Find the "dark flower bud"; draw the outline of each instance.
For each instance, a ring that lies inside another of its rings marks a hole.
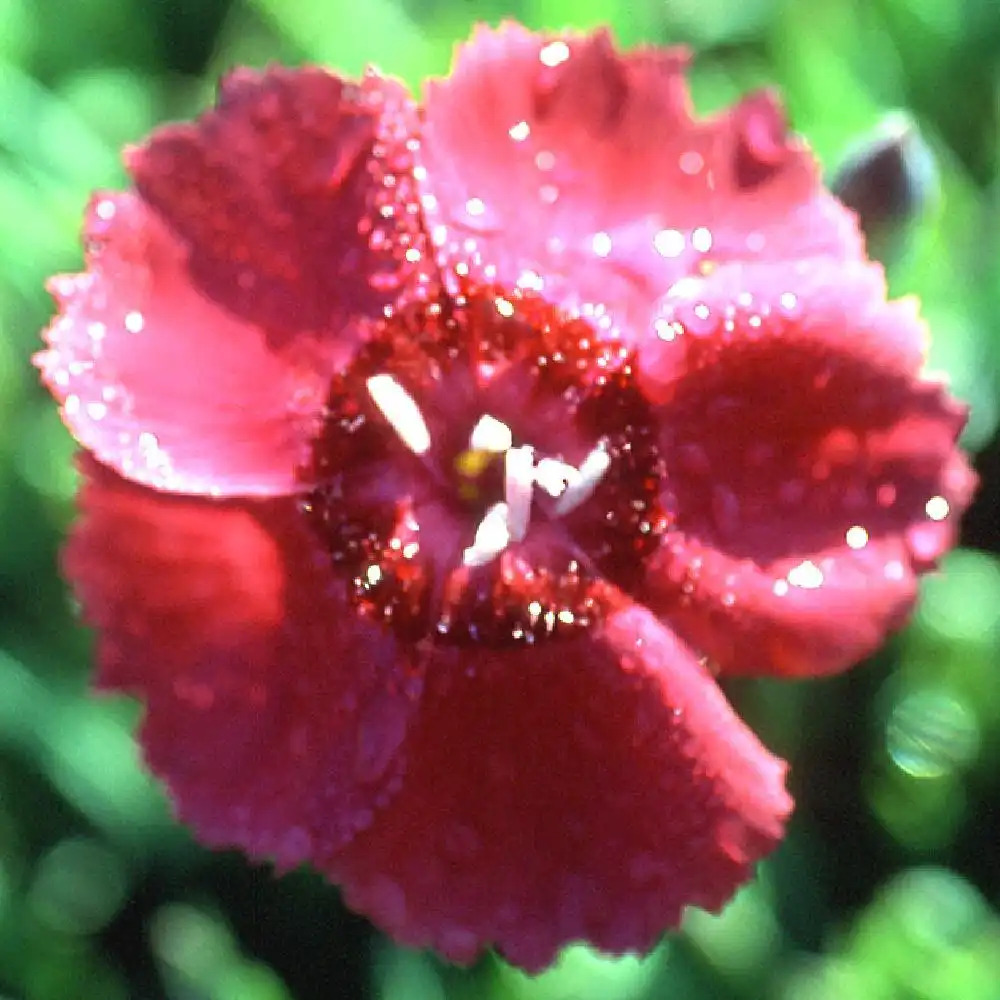
[[[900,253],[913,222],[922,216],[938,193],[938,176],[933,154],[914,124],[908,117],[897,113],[887,116],[878,126],[851,149],[835,174],[831,186],[834,193],[857,214],[872,256],[884,262]]]

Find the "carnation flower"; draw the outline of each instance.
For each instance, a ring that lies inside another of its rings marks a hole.
[[[98,639],[99,686],[140,695],[146,707],[140,738],[151,769],[166,782],[178,814],[208,845],[235,845],[284,869],[308,861],[342,887],[347,902],[399,940],[466,963],[490,945],[526,969],[541,969],[564,943],[581,939],[607,951],[648,950],[689,904],[718,910],[780,839],[791,807],[784,770],[729,707],[712,673],[796,676],[837,672],[874,650],[907,617],[921,574],[951,545],[973,478],[954,445],[966,413],[924,369],[925,330],[913,301],[887,302],[882,269],[867,260],[854,217],[822,187],[807,147],[788,133],[776,98],[758,93],[711,119],[692,115],[679,50],[616,53],[607,34],[541,37],[512,24],[474,34],[448,78],[428,83],[421,104],[374,70],[355,83],[320,68],[235,71],[222,84],[217,106],[193,124],[164,126],[126,156],[134,187],[94,197],[86,222],[87,272],[52,280],[60,310],[37,362],[83,452],[80,514],[64,566]]]

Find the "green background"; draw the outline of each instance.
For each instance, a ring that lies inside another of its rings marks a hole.
[[[1000,402],[1000,185],[1000,3],[995,0],[667,0],[527,0],[507,5],[456,0],[72,0],[0,0],[0,997],[30,1000],[260,1000],[379,997],[388,1000],[627,1000],[685,998],[771,1000],[992,1000],[1000,997],[1000,676],[1000,534],[994,521],[1000,478],[996,432]],[[87,696],[91,643],[56,572],[57,552],[73,513],[72,445],[28,363],[52,307],[41,286],[47,274],[79,269],[78,223],[90,189],[125,184],[117,151],[165,119],[191,116],[210,103],[217,75],[237,63],[320,61],[356,75],[368,61],[412,83],[447,70],[453,45],[477,22],[506,16],[549,29],[610,23],[621,43],[687,41],[700,52],[692,86],[700,109],[718,108],[759,83],[781,86],[795,127],[810,139],[830,172],[893,111],[904,110],[918,125],[937,166],[920,184],[916,218],[882,246],[894,293],[919,292],[935,335],[931,365],[950,372],[956,393],[974,405],[965,444],[978,454],[984,486],[966,522],[965,543],[926,584],[915,621],[877,656],[843,678],[798,684],[743,682],[731,694],[767,742],[790,760],[798,808],[788,840],[720,917],[696,913],[646,960],[608,960],[573,947],[550,972],[531,980],[490,957],[471,970],[452,970],[426,955],[397,948],[341,907],[337,891],[305,872],[278,879],[236,855],[205,852],[171,822],[161,792],[141,770],[132,737],[138,706]]]

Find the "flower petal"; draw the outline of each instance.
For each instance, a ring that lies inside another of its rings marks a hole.
[[[194,124],[166,126],[127,158],[138,192],[96,197],[86,221],[88,273],[52,282],[62,311],[47,332],[48,349],[37,358],[46,382],[63,405],[63,417],[79,442],[128,478],[164,489],[212,495],[275,495],[293,489],[302,446],[322,401],[329,375],[349,357],[366,318],[378,317],[413,270],[402,251],[420,242],[405,183],[388,186],[387,177],[408,155],[403,138],[414,112],[399,86],[372,76],[355,86],[321,70],[275,70],[260,75],[240,70],[224,82],[217,107]],[[378,211],[385,201],[398,210],[385,217]]]
[[[317,554],[294,500],[219,501],[162,494],[130,483],[88,457],[83,459],[82,515],[65,554],[65,569],[81,600],[87,621],[99,631],[100,686],[140,695],[148,706],[140,737],[151,768],[168,783],[180,817],[212,846],[236,845],[287,867],[341,846],[369,824],[398,784],[403,763],[399,750],[422,683],[387,632],[367,625],[345,606],[344,588],[332,581],[326,557]]]
[[[736,716],[715,684],[689,651],[644,610],[631,605],[613,614],[598,639],[531,649],[519,657],[438,652],[428,670],[428,685],[420,719],[408,740],[408,768],[404,787],[370,830],[325,866],[344,887],[347,901],[406,944],[433,947],[454,962],[470,962],[484,948],[494,944],[509,960],[532,971],[543,968],[563,944],[581,939],[610,952],[647,951],[665,929],[677,925],[684,905],[718,909],[750,874],[752,864],[778,842],[791,802],[783,786],[784,764],[769,754]]]
[[[854,259],[862,254],[854,218],[820,186],[816,165],[803,143],[787,135],[781,108],[772,96],[758,93],[716,118],[693,118],[684,75],[688,59],[684,50],[646,50],[619,56],[605,31],[589,36],[542,37],[510,23],[497,30],[480,29],[459,53],[451,77],[429,84],[420,154],[425,213],[444,264],[465,264],[501,285],[541,287],[552,302],[573,309],[587,303],[603,304],[618,325],[644,324],[654,299],[680,277],[695,272],[706,260],[781,259],[824,253]]]
[[[923,326],[912,301],[887,303],[880,269],[816,258],[790,267],[728,264],[703,279],[688,279],[664,298],[656,335],[640,348],[640,378],[649,396],[658,402],[675,529],[649,564],[647,600],[691,643],[734,672],[821,673],[842,669],[873,650],[902,620],[915,597],[915,573],[927,570],[954,540],[956,522],[970,498],[974,478],[954,446],[966,414],[939,382],[922,373]]]

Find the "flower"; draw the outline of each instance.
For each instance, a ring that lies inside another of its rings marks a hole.
[[[126,157],[134,188],[95,196],[86,223],[87,273],[53,279],[60,310],[37,362],[84,454],[80,509],[64,567],[99,638],[99,685],[140,695],[147,706],[140,737],[151,769],[166,781],[179,815],[210,845],[237,845],[284,868],[310,861],[342,887],[348,902],[402,941],[466,963],[491,944],[528,970],[544,967],[563,943],[580,938],[608,951],[647,950],[690,904],[717,910],[780,838],[790,807],[784,768],[732,712],[709,671],[795,676],[839,671],[876,648],[913,605],[917,579],[951,543],[973,479],[955,444],[965,412],[923,368],[924,329],[912,300],[888,303],[881,269],[868,261],[852,215],[821,187],[809,150],[787,133],[777,100],[762,93],[709,120],[691,115],[681,51],[616,53],[607,35],[540,37],[512,24],[478,31],[418,108],[400,85],[371,72],[355,84],[321,69],[236,71],[223,82],[217,106],[194,124],[165,126]]]

